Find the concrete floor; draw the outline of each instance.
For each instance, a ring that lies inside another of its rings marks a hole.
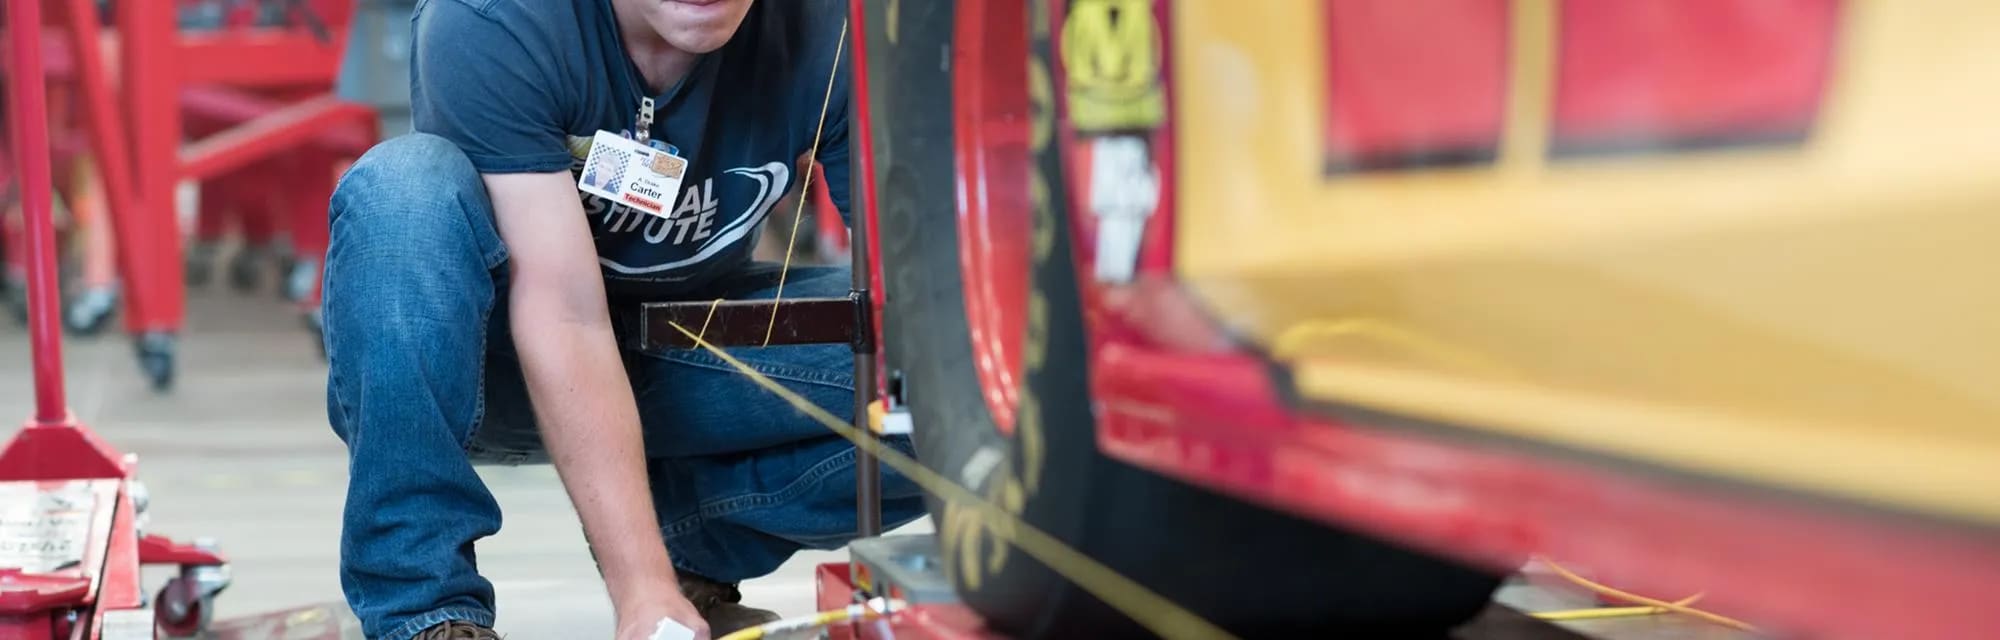
[[[152,492],[152,530],[183,538],[216,536],[232,560],[236,582],[218,601],[218,620],[341,600],[336,571],[340,513],[346,478],[344,448],[324,422],[324,365],[292,308],[269,294],[247,296],[198,289],[190,294],[188,330],[183,337],[178,388],[166,396],[149,391],[133,363],[129,342],[121,335],[65,341],[69,403],[78,417],[122,450],[140,455],[141,476]],[[609,604],[586,551],[577,520],[551,467],[488,468],[481,472],[506,512],[504,531],[478,545],[481,570],[495,583],[500,603],[499,627],[514,638],[608,638],[612,625]],[[775,574],[743,585],[746,601],[791,616],[810,614],[813,602],[812,566],[846,558],[845,552],[802,553]],[[1568,626],[1592,638],[1736,640],[1750,636],[1669,615],[1644,618],[1579,622]],[[0,419],[10,422],[31,413],[32,390],[25,330],[8,320],[0,320]],[[1589,606],[1586,597],[1518,583],[1503,590],[1498,600],[1525,610],[1549,610]],[[922,521],[899,533],[927,531]],[[157,585],[167,574],[149,575],[149,585]]]
[[[179,537],[214,536],[233,560],[235,585],[218,600],[218,619],[341,599],[336,571],[341,506],[346,480],[344,448],[327,427],[324,410],[324,365],[293,311],[273,295],[245,296],[200,289],[191,293],[189,326],[182,343],[179,384],[170,395],[151,393],[133,363],[129,343],[121,335],[65,341],[69,403],[78,417],[123,451],[139,454],[141,475],[152,494],[152,530]],[[609,604],[586,551],[577,521],[551,467],[486,468],[481,472],[506,512],[502,533],[478,545],[480,566],[499,592],[501,629],[519,638],[609,637],[612,625]],[[812,565],[846,557],[840,552],[801,553],[775,575],[743,585],[747,601],[790,615],[810,614],[813,604]],[[0,320],[0,415],[9,426],[0,429],[1,440],[33,409],[26,331],[9,320]]]

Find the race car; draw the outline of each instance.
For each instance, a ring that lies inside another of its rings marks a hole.
[[[885,364],[893,397],[912,411],[923,462],[1088,556],[1236,634],[1337,630],[1428,634],[1484,609],[1504,576],[1538,555],[1665,599],[1705,592],[1703,604],[1787,633],[1821,637],[1994,637],[2000,613],[1980,603],[2000,582],[2000,343],[2000,288],[2000,177],[2000,45],[1987,34],[2000,6],[1971,0],[1910,3],[1821,0],[1039,0],[855,1],[857,200],[879,228]],[[966,602],[995,628],[1026,637],[1130,633],[1134,623],[1018,549],[970,507],[934,500],[946,565]]]

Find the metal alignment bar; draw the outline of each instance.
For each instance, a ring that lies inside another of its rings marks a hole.
[[[852,299],[843,298],[795,298],[776,303],[775,322],[771,300],[757,300],[647,303],[640,306],[639,349],[652,351],[694,348],[694,341],[670,326],[676,323],[695,332],[706,342],[719,346],[763,346],[767,327],[772,327],[769,345],[844,344],[852,341],[856,325]]]

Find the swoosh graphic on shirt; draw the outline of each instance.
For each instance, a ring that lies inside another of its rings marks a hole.
[[[789,179],[789,167],[783,162],[770,162],[758,167],[743,167],[728,169],[724,173],[744,176],[757,181],[760,192],[748,208],[728,223],[694,255],[684,259],[655,265],[629,266],[600,256],[600,264],[620,274],[647,274],[690,266],[705,260],[734,244],[749,234],[783,195]]]

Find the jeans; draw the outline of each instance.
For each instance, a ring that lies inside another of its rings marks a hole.
[[[338,186],[330,207],[331,238],[324,280],[325,345],[329,356],[328,409],[331,425],[350,450],[349,480],[341,540],[341,586],[368,637],[401,640],[447,619],[493,624],[494,589],[475,569],[474,542],[499,531],[499,506],[474,470],[474,463],[520,464],[546,461],[506,319],[507,250],[498,234],[483,182],[460,150],[442,138],[416,134],[383,142],[356,162]],[[652,492],[662,533],[677,570],[728,583],[768,574],[800,548],[835,548],[855,536],[853,447],[704,351],[622,354],[641,417]],[[731,349],[742,361],[842,418],[853,415],[852,355],[846,344]],[[693,300],[770,298],[775,293],[777,268],[752,264],[686,297]],[[794,268],[785,283],[787,296],[844,296],[849,282],[846,268]],[[910,480],[884,470],[883,518],[892,527],[923,514],[922,496]],[[907,438],[894,438],[887,444],[909,451]]]

